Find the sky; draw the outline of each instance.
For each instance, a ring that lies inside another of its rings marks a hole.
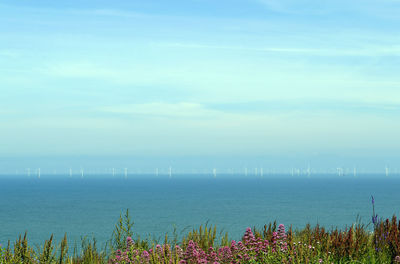
[[[173,162],[176,167],[222,167],[254,165],[276,167],[305,166],[309,164],[319,167],[355,166],[376,169],[400,164],[400,17],[400,0],[313,1],[309,0],[156,0],[139,1],[71,0],[67,1],[39,0],[4,0],[0,5],[0,166],[8,169],[40,162],[44,166],[86,163],[93,167],[111,165],[103,160],[125,160],[124,166],[135,159],[137,167],[152,167],[156,161],[164,165]]]

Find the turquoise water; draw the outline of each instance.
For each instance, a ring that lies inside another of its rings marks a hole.
[[[233,239],[240,238],[248,226],[261,226],[272,221],[301,228],[307,223],[314,224],[318,223],[328,228],[336,226],[342,228],[355,222],[358,214],[364,223],[368,224],[371,217],[370,195],[375,195],[376,209],[379,216],[391,217],[393,214],[400,215],[400,179],[394,179],[319,179],[291,179],[286,177],[269,179],[241,178],[213,178],[146,179],[142,178],[130,179],[75,179],[47,177],[40,179],[22,179],[0,178],[0,243],[4,244],[9,240],[14,241],[18,235],[28,230],[28,238],[32,244],[42,244],[53,232],[58,240],[67,232],[70,241],[80,241],[81,236],[95,237],[102,244],[110,238],[114,226],[120,214],[128,207],[135,223],[133,230],[142,237],[149,235],[160,239],[176,225],[178,232],[207,223],[216,224],[219,230],[228,231]]]

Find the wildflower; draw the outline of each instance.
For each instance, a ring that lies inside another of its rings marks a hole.
[[[178,245],[175,246],[175,251],[177,255],[179,258],[183,258],[183,249]]]
[[[210,262],[213,261],[214,261],[214,264],[218,259],[217,255],[216,253],[213,248],[213,247],[210,246],[208,252],[207,258]]]
[[[396,256],[394,260],[395,263],[400,263],[400,256]]]
[[[246,245],[248,242],[253,242],[255,239],[255,237],[251,229],[252,228],[247,228],[242,240],[245,242]]]
[[[321,259],[320,258],[318,262],[321,263],[324,261]]]
[[[373,215],[375,216],[372,216],[372,222],[373,224],[377,224],[378,222],[377,215]]]
[[[218,251],[218,255],[219,259],[220,259],[226,262],[230,262],[230,260],[231,260],[233,256],[231,251],[229,247],[226,246],[221,248]]]
[[[282,224],[280,224],[278,228],[278,238],[281,240],[285,241],[287,237],[286,234],[285,230],[285,226]]]
[[[141,255],[143,259],[146,259],[144,260],[149,261],[150,257],[150,255],[145,249],[142,253],[142,255]]]
[[[243,241],[239,241],[237,244],[239,251],[243,251],[243,252],[247,251],[247,250],[246,246],[241,242]]]
[[[127,248],[131,248],[129,247],[133,246],[134,243],[132,238],[128,236],[126,239],[126,242]]]
[[[161,245],[157,244],[156,246],[156,250],[157,254],[162,255],[163,251]]]

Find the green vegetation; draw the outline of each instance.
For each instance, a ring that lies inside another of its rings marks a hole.
[[[68,263],[72,264],[89,263],[107,263],[111,264],[134,263],[214,263],[341,263],[400,263],[400,223],[394,215],[391,220],[379,221],[374,213],[373,218],[374,231],[369,231],[364,224],[355,224],[344,230],[335,229],[328,231],[318,225],[314,227],[307,225],[304,229],[293,231],[291,227],[287,231],[283,225],[277,226],[276,222],[265,225],[263,229],[247,229],[241,241],[234,241],[229,239],[227,234],[217,234],[217,228],[207,224],[187,233],[182,239],[178,239],[176,228],[171,239],[166,235],[162,243],[153,239],[142,240],[138,237],[133,238],[133,223],[127,210],[125,215],[121,215],[110,240],[105,249],[99,249],[96,244],[96,240],[83,239],[79,250],[76,246],[71,250],[68,246],[66,234],[59,244],[55,245],[52,235],[41,247],[34,249],[28,244],[27,234],[20,236],[12,245],[9,241],[6,246],[0,246],[0,263],[4,264],[27,263]]]

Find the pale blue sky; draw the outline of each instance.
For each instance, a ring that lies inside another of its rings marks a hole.
[[[400,131],[400,0],[313,1],[309,0],[267,0],[97,1],[8,0],[0,2],[0,153],[2,157],[64,155],[181,156],[289,156],[338,155],[345,153],[360,160],[361,156],[385,156],[382,162],[399,161]]]

